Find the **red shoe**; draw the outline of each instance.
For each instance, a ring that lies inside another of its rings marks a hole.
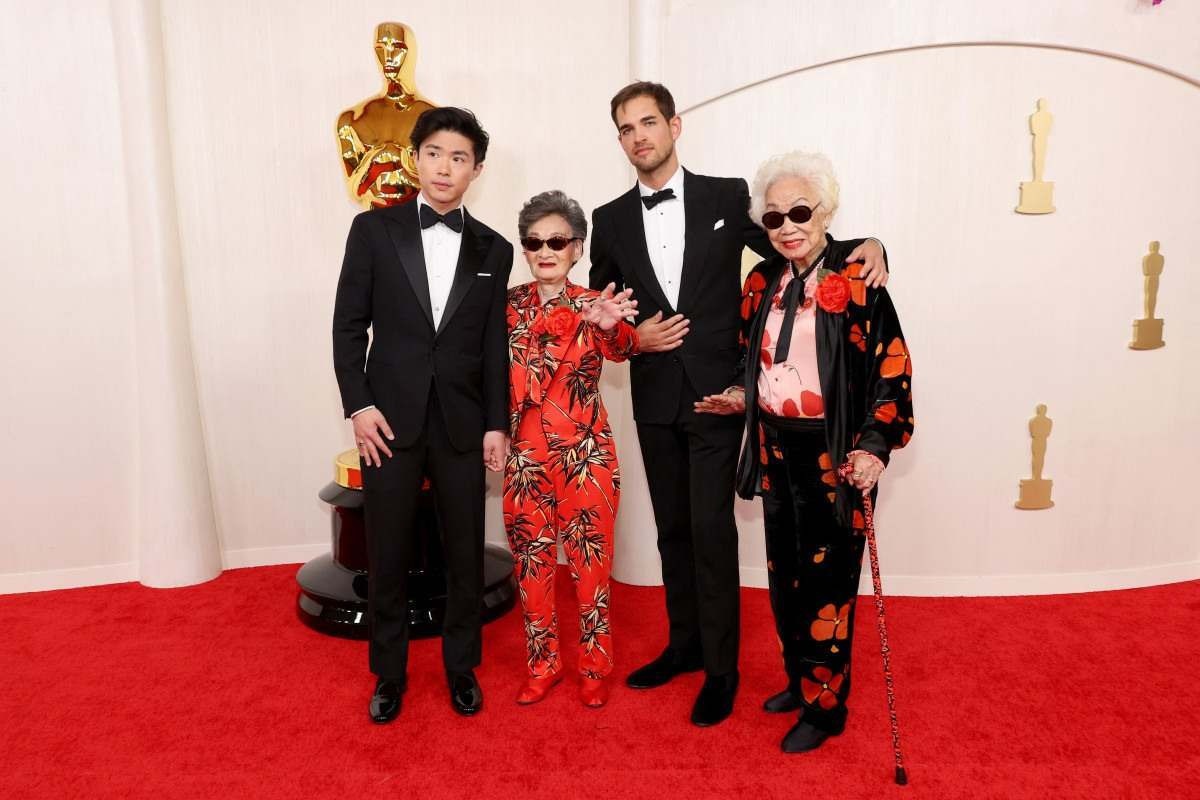
[[[545,676],[535,677],[529,677],[517,696],[516,703],[523,705],[534,704],[544,699],[550,689],[562,679],[563,673],[559,671]]]
[[[609,683],[603,679],[592,678],[585,676],[581,678],[580,693],[580,698],[585,706],[593,708],[598,708],[603,706],[607,703],[609,695]]]

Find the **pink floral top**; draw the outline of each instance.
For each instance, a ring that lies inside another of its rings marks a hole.
[[[789,268],[783,274],[777,291],[771,301],[759,354],[760,364],[757,383],[759,407],[768,413],[785,417],[824,418],[824,409],[818,373],[816,346],[816,308],[813,296],[817,282],[817,270],[810,274],[805,283],[805,297],[797,309],[788,356],[784,362],[774,363],[773,358],[785,315],[781,301],[786,287],[794,278]]]

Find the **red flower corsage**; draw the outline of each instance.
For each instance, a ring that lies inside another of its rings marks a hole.
[[[566,305],[558,305],[545,317],[544,330],[554,337],[562,336],[573,331],[578,323],[578,317],[574,310]]]
[[[819,276],[819,281],[814,293],[815,300],[824,311],[831,313],[841,313],[845,311],[851,296],[851,285],[849,280],[840,273],[830,270],[820,270],[826,274]]]

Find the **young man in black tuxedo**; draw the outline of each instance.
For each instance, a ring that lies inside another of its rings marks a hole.
[[[611,100],[611,114],[623,149],[637,173],[638,185],[594,211],[590,282],[592,288],[631,287],[639,302],[639,353],[630,364],[633,409],[657,528],[669,622],[669,641],[661,656],[627,676],[628,686],[643,690],[663,685],[680,673],[703,669],[707,677],[692,709],[691,721],[700,727],[719,723],[731,713],[738,683],[739,583],[737,536],[733,508],[735,470],[744,421],[741,417],[697,413],[695,403],[737,383],[741,251],[746,245],[765,257],[774,253],[763,230],[748,218],[749,194],[744,179],[699,176],[680,168],[674,144],[683,129],[669,91],[658,83],[638,82],[625,87]],[[846,260],[865,260],[865,277],[875,285],[885,274],[881,244],[869,239]]]
[[[467,716],[479,711],[483,696],[472,669],[480,663],[484,530],[484,468],[500,471],[506,447],[508,376],[505,298],[514,250],[508,241],[466,212],[461,199],[483,167],[489,137],[469,110],[439,107],[421,114],[411,136],[422,190],[417,199],[403,205],[369,210],[352,222],[337,291],[333,325],[334,365],[346,416],[351,418],[362,464],[369,571],[370,669],[378,678],[368,711],[376,723],[388,723],[399,713],[406,680],[409,631],[406,585],[415,536],[413,525],[416,505],[425,475],[431,479],[446,558],[448,589],[442,652],[453,708]],[[373,333],[368,357],[368,327]]]

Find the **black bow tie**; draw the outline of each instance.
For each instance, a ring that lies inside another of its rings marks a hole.
[[[461,207],[452,210],[443,215],[436,212],[432,207],[422,204],[419,210],[421,228],[426,229],[432,227],[440,222],[457,233],[461,233],[464,226],[464,219]]]
[[[667,200],[675,199],[677,198],[672,188],[667,188],[648,195],[644,195],[640,198],[646,209],[650,210],[660,203]]]

